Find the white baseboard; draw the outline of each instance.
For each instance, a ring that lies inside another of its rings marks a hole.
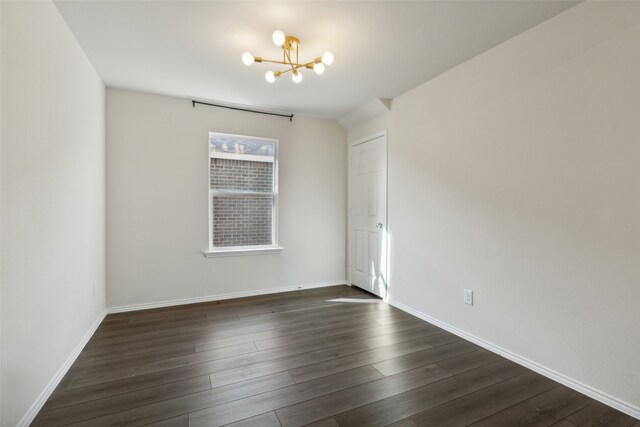
[[[18,423],[17,427],[27,427],[31,424],[38,413],[56,388],[83,349],[107,314],[106,310],[103,310],[98,316],[94,322],[87,331],[81,340],[38,397]]]
[[[592,398],[640,420],[640,408],[627,402],[623,401],[608,394],[558,372],[537,363],[503,348],[466,332],[449,324],[432,317],[395,300],[391,299],[387,302],[395,307],[430,323],[478,345],[490,351],[500,355],[514,362]]]
[[[236,298],[261,295],[305,289],[342,285],[347,284],[347,279],[338,280],[299,285],[265,289],[232,293],[189,298],[155,302],[120,306],[107,308],[107,313],[117,313],[173,306],[178,305],[198,303],[222,300]]]

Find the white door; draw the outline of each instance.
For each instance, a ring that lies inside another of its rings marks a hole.
[[[385,299],[387,291],[386,213],[387,209],[386,192],[387,175],[386,134],[382,134],[350,145],[350,229],[349,233],[350,251],[350,276],[352,284],[381,297]]]

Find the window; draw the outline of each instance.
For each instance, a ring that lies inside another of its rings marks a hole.
[[[236,254],[265,253],[282,250],[277,245],[277,160],[278,140],[214,133],[209,133],[209,249],[208,256]]]

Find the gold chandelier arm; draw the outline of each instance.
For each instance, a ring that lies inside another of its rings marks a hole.
[[[293,68],[295,67],[291,59],[289,50],[285,49],[284,50],[285,54],[288,60],[289,60],[289,64],[291,65],[291,70],[293,71],[297,69],[298,68]]]
[[[291,68],[288,68],[284,70],[275,72],[277,77],[285,73],[303,68],[313,69],[314,64],[317,62],[313,61],[312,61],[304,64],[293,65]],[[280,63],[276,61],[272,61],[278,63]],[[290,64],[286,64],[284,65],[288,65]]]
[[[315,60],[304,64],[301,64],[300,67],[305,67],[311,69],[313,69],[314,65],[319,62]]]
[[[321,62],[318,59],[311,61],[307,63],[294,65],[288,62],[285,62],[276,60],[272,60],[261,58],[260,59],[260,60],[256,59],[255,62],[261,62],[279,64],[283,65],[292,66],[295,68],[301,68],[303,67],[312,68],[308,66]]]
[[[290,68],[280,71],[274,71],[274,77],[278,77],[285,73],[289,72],[293,72],[301,68],[313,69],[315,64],[319,61],[315,60],[302,64],[293,64],[285,62],[279,61],[260,58],[260,62],[265,62],[284,65],[286,65]]]
[[[263,62],[279,64],[284,65],[289,65],[289,63],[284,61],[272,60],[266,59],[262,59],[259,61],[256,60],[256,62]]]

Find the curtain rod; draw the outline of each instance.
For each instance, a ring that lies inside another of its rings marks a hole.
[[[291,123],[295,114],[284,114],[262,111],[249,109],[245,108],[229,106],[226,105],[216,104],[192,100],[192,107],[195,108],[196,104],[198,104],[216,107],[229,109],[254,113],[284,117],[289,118]]]

